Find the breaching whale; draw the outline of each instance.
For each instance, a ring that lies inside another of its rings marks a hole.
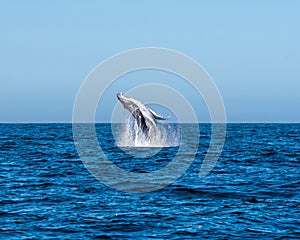
[[[148,140],[149,138],[157,133],[157,124],[156,120],[164,120],[168,119],[168,118],[158,115],[157,113],[150,109],[145,106],[144,104],[137,100],[129,97],[121,93],[117,93],[117,97],[120,102],[122,103],[123,107],[129,111],[135,119],[137,124],[137,129],[140,134],[141,132],[145,135]]]

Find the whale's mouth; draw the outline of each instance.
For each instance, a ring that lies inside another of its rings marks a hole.
[[[122,93],[117,93],[117,97],[119,101],[120,100],[121,102]]]

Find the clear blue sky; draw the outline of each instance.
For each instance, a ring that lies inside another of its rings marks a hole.
[[[300,1],[293,0],[235,1],[191,1],[66,1],[13,1],[2,1],[0,3],[0,122],[34,122],[71,121],[74,98],[84,78],[98,63],[115,54],[129,49],[141,47],[162,47],[174,49],[190,56],[202,64],[214,79],[223,97],[229,122],[299,122],[300,118],[300,29]],[[102,113],[104,119],[110,119],[110,112],[106,107]]]

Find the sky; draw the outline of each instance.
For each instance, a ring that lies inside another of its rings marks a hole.
[[[276,0],[228,1],[214,0],[208,1],[184,0],[120,1],[78,1],[48,1],[16,0],[8,1],[0,0],[0,122],[71,122],[74,101],[81,84],[94,67],[108,58],[121,52],[136,48],[147,47],[158,47],[172,49],[186,54],[203,66],[213,79],[219,90],[224,102],[228,122],[299,122],[300,118],[300,27],[300,1],[292,0]],[[155,82],[169,85],[183,94],[195,109],[199,121],[209,121],[209,117],[202,101],[188,85],[174,83],[172,74],[168,74],[157,71],[145,71],[141,73],[132,73],[117,80],[100,102],[97,109],[97,121],[107,121],[111,120],[112,108],[118,103],[114,93],[121,91],[125,92],[143,83]],[[142,81],[134,81],[138,76]]]

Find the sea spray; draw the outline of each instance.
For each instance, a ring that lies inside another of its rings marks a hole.
[[[116,143],[117,147],[138,147],[155,148],[168,147],[172,147],[180,145],[181,133],[180,125],[176,123],[158,123],[155,129],[150,127],[148,137],[138,128],[137,123],[132,117],[127,119],[126,123],[122,123],[118,125],[118,126],[114,131]]]

